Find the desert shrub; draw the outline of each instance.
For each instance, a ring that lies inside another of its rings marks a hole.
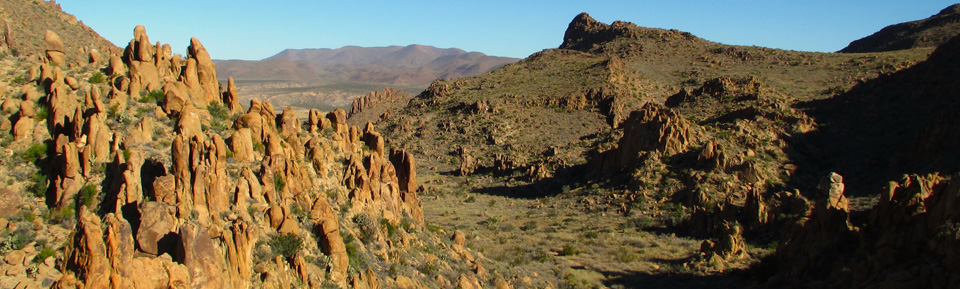
[[[650,228],[654,226],[654,220],[647,216],[637,216],[639,217],[629,219],[627,220],[619,226],[621,230],[640,230]]]
[[[667,213],[662,215],[661,216],[661,223],[668,226],[679,226],[685,223],[689,219],[690,215],[685,208],[681,205],[673,203],[667,203],[660,209]]]
[[[536,250],[533,256],[533,260],[534,260],[541,263],[548,261],[550,258],[550,254],[542,250]]]
[[[88,184],[82,187],[79,194],[82,204],[88,207],[92,207],[97,199],[98,192],[95,184]]]
[[[302,222],[309,219],[309,211],[303,209],[301,205],[299,203],[295,203],[290,207],[291,211],[290,212],[292,215],[297,217],[298,221]]]
[[[570,244],[564,244],[562,247],[561,251],[559,253],[560,256],[572,256],[581,253],[577,248]]]
[[[216,122],[221,122],[225,120],[230,117],[230,113],[228,109],[220,103],[216,101],[211,101],[206,108],[207,110]]]
[[[47,175],[42,172],[38,170],[31,175],[29,180],[27,189],[34,197],[42,199],[46,197],[46,193],[48,189],[48,179]]]
[[[116,118],[117,115],[120,110],[119,105],[120,104],[114,104],[108,108],[107,115],[108,118],[112,119]]]
[[[33,242],[36,237],[36,233],[28,228],[32,226],[18,226],[18,228],[13,232],[5,236],[0,241],[0,253],[4,254],[10,251],[23,249],[25,246],[31,242]]]
[[[429,261],[428,262],[424,262],[424,264],[417,269],[422,273],[427,276],[435,276],[439,271],[439,267],[435,262]]]
[[[527,222],[522,226],[521,225],[521,230],[526,231],[536,230],[538,228],[538,224],[536,221],[532,220],[531,220]]]
[[[463,201],[466,203],[472,203],[476,202],[476,200],[475,196],[471,196],[473,195],[470,196],[466,199]]]
[[[93,74],[88,80],[91,84],[98,84],[103,83],[107,80],[106,79],[104,74],[100,72],[97,72]]]
[[[13,86],[21,86],[29,81],[27,78],[22,75],[19,75],[11,79],[9,83]]]
[[[35,163],[45,157],[47,153],[47,146],[45,142],[40,142],[34,144],[26,150],[20,155],[23,160],[31,163]]]
[[[255,151],[262,154],[265,153],[265,147],[263,143],[256,141],[254,141],[253,145],[254,151]]]
[[[616,255],[616,259],[621,262],[624,263],[629,263],[635,261],[639,258],[639,255],[635,253],[629,252],[631,253],[621,253]]]
[[[410,218],[406,216],[405,216],[401,219],[400,226],[404,231],[409,232],[414,232],[415,230],[414,224]]]
[[[275,254],[289,258],[293,256],[303,248],[303,240],[298,235],[290,233],[286,234],[280,234],[272,235],[268,241],[268,245]]]
[[[491,216],[484,220],[478,224],[483,225],[488,228],[486,229],[493,230],[499,228],[500,218],[495,216]]]
[[[138,100],[143,103],[148,103],[161,102],[165,100],[165,93],[161,90],[151,90],[144,95]]]
[[[49,108],[45,105],[40,104],[36,108],[36,112],[35,119],[38,120],[44,120],[48,118],[49,116]]]
[[[277,172],[275,173],[274,174],[274,179],[273,181],[276,192],[282,192],[285,187],[285,182],[283,178],[283,175],[278,172]]]
[[[366,214],[361,213],[353,216],[353,221],[359,228],[361,233],[359,237],[362,242],[367,243],[373,241],[377,233],[377,229],[372,220],[366,216]]]
[[[381,226],[387,234],[388,238],[393,238],[393,237],[396,233],[397,229],[398,228],[386,219],[381,219],[380,224]]]
[[[39,253],[38,253],[34,259],[34,262],[38,263],[42,263],[46,258],[55,256],[56,254],[56,250],[55,250],[51,247],[47,246],[43,246]]]
[[[61,223],[65,221],[73,219],[75,215],[75,211],[76,203],[74,202],[69,205],[58,208],[50,208],[45,212],[46,216],[43,216],[52,223],[55,224]]]

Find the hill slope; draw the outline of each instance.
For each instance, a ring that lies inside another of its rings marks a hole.
[[[960,33],[960,4],[955,4],[942,10],[937,14],[925,19],[891,25],[871,35],[852,42],[846,47],[838,51],[844,53],[877,52],[926,47],[937,47]]]
[[[45,53],[44,35],[47,30],[53,31],[62,39],[68,63],[85,63],[89,60],[87,50],[96,49],[103,55],[119,52],[119,48],[79,21],[73,16],[63,12],[58,3],[39,0],[1,0],[0,6],[0,46],[7,46],[20,55],[34,54],[40,56]]]

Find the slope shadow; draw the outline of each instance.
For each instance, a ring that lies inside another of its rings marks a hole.
[[[558,195],[569,189],[571,184],[588,180],[584,175],[586,165],[573,165],[575,166],[557,168],[553,177],[549,177],[541,180],[527,182],[515,185],[506,184],[493,186],[480,187],[472,190],[473,193],[523,199],[535,199],[548,196],[553,196]],[[500,177],[518,175],[515,173],[525,171],[529,168],[516,168]]]
[[[659,274],[630,270],[624,272],[611,272],[601,271],[607,278],[603,284],[613,288],[662,288],[681,289],[696,288],[700,289],[705,288],[742,288],[749,285],[749,281],[743,277],[744,271],[735,271],[706,275],[690,273],[686,273],[664,272]]]
[[[888,181],[900,179],[903,174],[950,173],[960,171],[960,116],[960,52],[960,36],[939,47],[927,60],[906,69],[863,82],[846,92],[830,98],[799,103],[795,107],[803,110],[820,124],[820,129],[804,134],[785,138],[787,155],[799,168],[791,177],[789,184],[806,192],[813,192],[819,178],[832,171],[843,175],[848,195],[865,196],[879,192]]]

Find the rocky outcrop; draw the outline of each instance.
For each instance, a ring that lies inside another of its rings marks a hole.
[[[686,103],[699,103],[700,106],[716,105],[716,103],[728,103],[749,100],[759,100],[762,96],[762,84],[754,76],[740,78],[724,77],[714,78],[706,81],[698,88],[691,91],[684,89],[668,98],[665,103],[668,107],[675,107],[680,106]],[[703,99],[708,97],[710,100]]]
[[[229,76],[226,89],[222,94],[222,100],[229,110],[231,114],[237,113],[242,111],[242,107],[239,100],[239,95],[237,91],[237,87],[233,78]]]
[[[194,104],[198,107],[205,107],[209,102],[213,101],[220,102],[219,91],[219,85],[217,79],[215,66],[208,52],[199,40],[195,37],[190,40],[188,48],[188,61],[196,61],[196,77],[203,93],[199,95],[201,102]],[[188,78],[194,77],[191,74]]]
[[[697,143],[697,131],[694,124],[690,123],[678,113],[672,110],[653,103],[648,103],[639,110],[632,112],[630,116],[623,124],[623,135],[615,148],[597,155],[591,160],[591,164],[596,172],[609,173],[616,172],[626,168],[637,167],[641,162],[641,153],[655,151],[665,156],[669,156],[686,151],[691,144]]]
[[[352,117],[352,116],[370,108],[386,103],[412,98],[412,96],[403,91],[392,88],[386,88],[380,91],[373,91],[362,97],[355,99],[352,104],[347,117]]]

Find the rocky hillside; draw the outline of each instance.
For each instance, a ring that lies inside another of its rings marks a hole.
[[[503,276],[483,269],[487,259],[466,247],[466,240],[427,228],[422,210],[416,162],[411,153],[398,146],[387,146],[382,136],[371,126],[348,126],[344,109],[325,113],[314,110],[302,121],[289,107],[278,112],[271,103],[252,100],[245,111],[241,109],[234,80],[221,87],[213,60],[198,39],[191,39],[186,56],[172,54],[169,45],[151,42],[144,27],[138,26],[123,53],[103,55],[110,60],[67,65],[57,53],[34,58],[3,53],[2,62],[3,153],[0,178],[6,185],[0,210],[0,270],[10,273],[0,277],[0,288],[289,288],[294,286],[372,288],[480,288],[481,284],[507,284]],[[47,32],[46,52],[69,46],[53,32]]]
[[[623,277],[588,281],[576,275],[558,274],[559,282],[617,285],[667,278],[657,269],[672,264],[672,274],[686,274],[690,280],[663,281],[666,287],[705,278],[735,278],[721,272],[751,268],[751,282],[773,287],[795,284],[812,288],[838,281],[837,286],[874,286],[917,282],[908,276],[936,276],[931,286],[951,288],[952,280],[941,276],[951,268],[950,241],[914,255],[883,253],[885,262],[871,258],[883,248],[906,248],[914,239],[890,243],[876,238],[913,222],[934,228],[949,227],[947,212],[888,221],[894,211],[911,210],[923,202],[929,210],[950,205],[929,203],[950,198],[949,178],[923,176],[938,171],[943,177],[957,172],[956,142],[948,127],[956,123],[950,112],[956,109],[951,40],[934,51],[924,47],[869,54],[807,53],[713,43],[681,31],[646,28],[625,22],[601,23],[582,13],[569,24],[560,48],[545,51],[486,74],[456,80],[436,81],[403,108],[374,121],[393,143],[401,143],[422,160],[421,166],[440,173],[427,187],[518,199],[535,198],[547,208],[575,207],[600,226],[609,222],[620,223],[609,239],[633,242],[648,232],[674,232],[700,244],[681,257],[665,262],[647,249],[623,248],[609,256],[600,249],[585,249],[581,258],[561,252],[555,265]],[[541,238],[566,238],[561,227],[554,227]],[[932,229],[916,233],[916,242],[943,232]],[[868,268],[849,279],[842,268]],[[565,241],[581,245],[599,243],[588,239]],[[646,262],[620,258],[627,251]],[[900,272],[896,277],[884,277],[889,270]],[[835,260],[815,256],[850,256]],[[898,192],[895,187],[918,187]],[[605,221],[612,213],[621,219]],[[494,227],[489,234],[504,234]]]
[[[0,46],[7,47],[8,53],[25,56],[31,54],[43,57],[49,51],[63,54],[65,64],[86,64],[90,58],[105,59],[106,55],[117,53],[119,49],[73,16],[63,12],[60,6],[54,1],[32,0],[2,0],[0,6]],[[46,34],[48,30],[54,32],[57,36],[62,38],[63,47],[52,47],[51,51],[46,41]]]
[[[960,4],[955,4],[926,19],[890,25],[871,35],[852,42],[838,52],[846,53],[879,52],[924,47],[937,47],[960,33]]]
[[[586,163],[589,152],[606,150],[621,133],[620,126],[634,112],[650,102],[662,104],[673,98],[686,118],[716,134],[729,135],[739,132],[750,133],[736,127],[737,120],[762,116],[779,127],[772,131],[766,126],[757,127],[757,132],[770,132],[770,141],[814,129],[814,122],[790,107],[795,103],[830,97],[834,91],[845,91],[859,81],[906,67],[923,59],[929,50],[914,50],[866,57],[838,54],[804,53],[763,48],[731,46],[707,41],[685,32],[639,27],[628,22],[600,23],[582,13],[569,25],[562,48],[538,53],[522,61],[477,77],[436,81],[402,110],[379,124],[390,132],[390,137],[429,159],[439,159],[438,170],[469,172],[476,168],[488,168],[508,174],[544,166],[549,175],[564,168]],[[701,146],[700,141],[684,145]],[[791,122],[782,123],[783,117],[789,117]]]

